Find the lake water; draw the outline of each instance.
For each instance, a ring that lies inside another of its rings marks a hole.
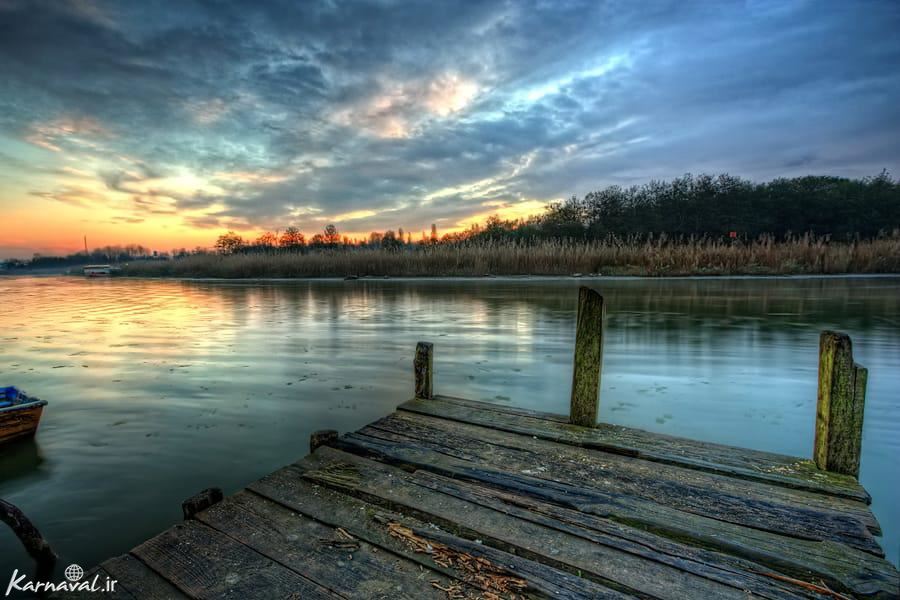
[[[309,433],[319,429],[353,430],[392,411],[412,393],[411,362],[416,341],[434,341],[437,392],[562,413],[567,412],[578,280],[382,280],[249,283],[60,278],[0,278],[0,385],[14,384],[49,402],[36,440],[0,448],[0,496],[23,508],[61,555],[61,567],[73,562],[88,566],[126,550],[179,520],[181,500],[205,487],[220,486],[228,493],[307,453]],[[660,432],[807,457],[811,454],[815,410],[818,333],[828,327],[851,334],[857,361],[869,368],[861,479],[874,498],[873,509],[885,532],[882,545],[896,564],[900,537],[900,488],[897,465],[900,442],[900,278],[772,279],[597,280],[591,283],[606,296],[609,314],[601,396],[601,420]],[[32,564],[8,529],[0,525],[0,578],[16,567],[32,572]]]

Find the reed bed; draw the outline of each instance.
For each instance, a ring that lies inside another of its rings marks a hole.
[[[529,244],[518,242],[494,241],[409,247],[397,250],[353,248],[225,255],[203,254],[174,260],[133,262],[122,270],[125,275],[157,277],[266,278],[397,276],[420,277],[506,275],[563,275],[584,274],[655,276],[840,274],[845,273],[900,273],[900,237],[850,243],[837,243],[808,237],[785,241],[762,238],[751,243],[710,240],[669,241],[664,238],[642,242],[553,240]]]

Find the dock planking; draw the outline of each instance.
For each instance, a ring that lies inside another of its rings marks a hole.
[[[255,482],[221,501],[219,490],[209,489],[185,502],[186,520],[123,555],[106,561],[89,574],[118,579],[115,598],[198,598],[483,599],[766,598],[897,598],[900,579],[878,544],[879,527],[869,508],[870,497],[855,478],[860,444],[835,444],[835,434],[861,426],[861,416],[851,424],[817,420],[816,461],[680,438],[617,426],[572,424],[597,411],[590,403],[602,355],[603,309],[593,319],[578,319],[579,326],[592,327],[590,352],[577,361],[572,401],[580,414],[565,416],[433,394],[432,385],[433,346],[420,342],[414,363],[416,397],[400,405],[394,413],[351,433],[318,432],[310,439],[311,454]],[[828,394],[830,415],[861,414],[865,377],[858,394]],[[844,473],[821,470],[818,465],[834,461]]]
[[[358,431],[329,439],[310,455],[262,479],[99,568],[118,579],[122,598],[674,598],[817,598],[828,597],[897,598],[898,572],[883,558],[872,532],[877,526],[862,495],[846,480],[817,482],[815,490],[778,479],[761,481],[679,460],[678,454],[665,455],[666,449],[690,442],[666,436],[652,453],[635,454],[588,444],[552,440],[561,417],[530,418],[528,434],[511,432],[508,425],[524,415],[521,410],[438,396],[401,404],[398,411]],[[730,455],[732,464],[752,465],[762,455],[770,465],[788,460],[763,453],[705,444],[714,450],[709,456]],[[633,430],[623,433],[649,444],[655,434]],[[594,429],[566,427],[571,434],[592,437]],[[493,588],[493,580],[518,582],[514,588]],[[485,417],[462,419],[458,406]],[[505,414],[500,429],[490,426],[495,414]],[[421,549],[443,547],[443,555]],[[411,532],[407,538],[395,534],[399,530]],[[546,422],[542,435],[533,435]]]

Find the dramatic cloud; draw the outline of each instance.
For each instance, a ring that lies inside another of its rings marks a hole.
[[[322,3],[285,1],[132,3],[79,0],[0,0],[0,217],[64,204],[84,224],[93,210],[120,232],[148,235],[166,228],[168,241],[193,230],[278,228],[293,224],[311,232],[332,221],[343,231],[360,232],[400,227],[417,232],[433,222],[446,231],[493,213],[520,216],[539,211],[545,202],[615,183],[625,184],[695,172],[726,172],[754,178],[820,173],[859,176],[900,168],[900,4],[889,0],[864,3],[774,0],[739,2],[403,2],[381,1]]]

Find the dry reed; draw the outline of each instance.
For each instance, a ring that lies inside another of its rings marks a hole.
[[[696,240],[672,242],[663,238],[644,242],[546,241],[532,244],[488,241],[457,245],[439,245],[407,248],[395,251],[364,248],[308,251],[304,253],[266,253],[223,255],[197,255],[175,260],[132,263],[123,270],[125,275],[159,277],[265,278],[372,276],[398,276],[421,277],[503,275],[560,275],[585,274],[655,276],[719,275],[776,275],[866,273],[900,273],[900,240],[896,237],[851,243],[839,243],[804,237],[788,241],[775,241],[767,237],[751,243]]]

